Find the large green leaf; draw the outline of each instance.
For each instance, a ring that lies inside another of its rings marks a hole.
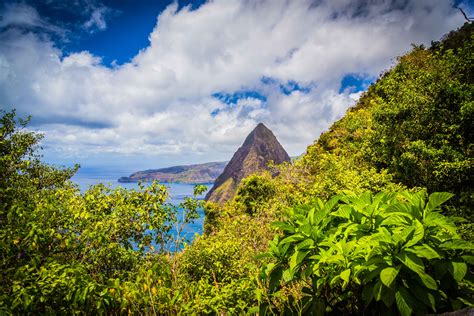
[[[398,275],[399,269],[393,267],[389,267],[384,269],[380,272],[380,278],[383,284],[388,287],[391,287],[392,284]]]
[[[418,274],[424,273],[425,269],[424,265],[422,260],[413,254],[404,252],[396,257],[407,267],[414,272]]]
[[[422,244],[422,245],[413,246],[413,247],[405,249],[405,250],[413,253],[419,257],[425,258],[429,260],[437,258],[441,258],[440,254],[435,250],[431,247],[426,244]]]
[[[326,304],[324,300],[320,298],[317,299],[310,297],[305,301],[305,299],[302,300],[303,305],[303,309],[302,310],[304,314],[304,315],[315,316],[322,316],[325,314]]]
[[[310,225],[314,225],[314,217],[315,211],[316,211],[314,207],[310,209],[308,213],[307,217],[309,221]]]
[[[276,265],[274,262],[272,262],[268,263],[265,267],[264,265],[264,270],[265,272],[263,276],[265,278],[272,272]]]
[[[393,212],[388,214],[390,215],[386,217],[381,221],[380,225],[383,226],[389,226],[396,225],[396,226],[403,225],[407,225],[408,227],[409,221],[409,220],[413,218],[410,214],[406,213],[398,212]]]
[[[397,237],[393,239],[399,240],[403,243],[406,243],[407,240],[409,240],[414,232],[415,228],[414,226],[410,226],[410,227],[404,229],[399,233],[395,235],[393,235]]]
[[[269,288],[270,292],[272,292],[276,290],[280,284],[280,282],[282,278],[283,271],[280,267],[276,269],[273,269],[270,274]]]
[[[397,305],[399,311],[402,316],[408,316],[412,314],[413,310],[409,303],[410,300],[409,295],[405,289],[401,288],[395,293],[395,297]]]
[[[383,285],[379,280],[375,285],[373,289],[373,297],[374,297],[376,301],[380,301],[382,297]]]
[[[297,228],[297,231],[303,234],[304,236],[309,237],[311,236],[312,228],[311,224],[309,222],[302,225]]]
[[[311,218],[307,217],[310,221],[311,225],[320,227],[320,229],[323,229],[325,225],[320,225],[322,220],[328,218],[330,212],[326,210],[321,210],[323,211],[318,211],[313,214]]]
[[[458,262],[452,261],[454,262],[451,262],[449,267],[449,271],[453,277],[457,282],[459,282],[463,279],[467,272],[467,267],[466,263],[462,262]]]
[[[295,227],[287,222],[276,221],[271,224],[274,227],[281,229],[285,231],[287,231],[291,233],[294,233],[295,229]]]
[[[340,273],[341,280],[342,279],[346,285],[347,284],[348,284],[350,279],[351,269],[347,269]]]
[[[469,264],[472,265],[474,265],[474,256],[468,255],[464,255],[466,256],[462,256],[463,260]]]
[[[293,274],[290,269],[286,269],[288,270],[284,270],[282,276],[283,281],[288,282],[292,280],[294,275]]]
[[[335,216],[344,218],[350,220],[351,218],[352,213],[354,212],[353,208],[349,205],[341,205],[337,210],[336,212],[332,213]]]
[[[427,207],[427,209],[431,211],[436,209],[437,208],[442,204],[454,196],[453,194],[446,192],[435,192],[430,195]]]
[[[337,196],[333,196],[329,201],[327,201],[324,207],[325,211],[332,211],[334,207],[338,204],[341,198],[339,195],[335,195]]]
[[[425,268],[422,260],[415,255],[414,254],[405,252],[397,257],[401,260],[403,264],[418,275],[422,282],[427,288],[437,290],[437,284],[435,280],[429,275],[425,272]]]
[[[279,256],[283,257],[287,255],[288,249],[289,251],[291,244],[289,243],[285,243],[287,244],[281,244],[278,246]]]
[[[408,240],[404,246],[405,247],[409,247],[415,245],[421,240],[423,239],[424,235],[424,230],[423,226],[419,221],[415,219],[413,222],[414,231],[411,239]]]
[[[384,288],[384,290],[382,294],[382,300],[387,307],[391,307],[392,306],[395,299],[395,291],[389,288]]]
[[[404,203],[395,203],[386,208],[385,213],[397,213],[397,214],[405,216],[409,218],[413,218],[413,216],[411,213],[411,211],[408,204]]]
[[[308,238],[304,240],[297,244],[296,248],[299,250],[305,249],[312,248],[314,244],[314,241],[312,239]]]
[[[285,238],[280,241],[280,245],[282,244],[295,242],[296,241],[301,241],[306,238],[306,237],[300,234],[294,234],[296,235],[291,235]]]
[[[422,217],[422,213],[425,206],[425,195],[426,193],[422,191],[414,193],[406,191],[401,193],[401,195],[409,201],[409,203],[403,205],[406,205],[407,209],[408,212],[412,214],[415,218],[421,219]]]
[[[295,271],[296,267],[301,264],[301,263],[307,255],[309,252],[309,250],[296,250],[294,254],[291,256],[290,260],[289,267],[291,271]]]
[[[366,305],[366,306],[370,304],[374,297],[374,285],[373,283],[369,285],[366,285],[363,289],[362,294],[362,298],[364,301]]]
[[[420,278],[423,284],[428,288],[433,290],[437,290],[438,288],[438,286],[435,280],[429,275],[424,272],[423,273],[419,273],[418,275]]]

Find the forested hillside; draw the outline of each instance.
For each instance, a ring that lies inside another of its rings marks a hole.
[[[213,183],[217,177],[221,174],[227,162],[209,162],[211,163],[197,164],[193,165],[175,166],[159,169],[152,169],[134,172],[129,177],[122,177],[118,179],[118,182],[124,183],[137,182],[152,182],[155,180],[161,183],[187,183],[191,184],[204,183]]]
[[[473,144],[474,89],[473,54],[474,36],[472,24],[466,23],[463,27],[428,47],[416,46],[375,82],[347,114],[314,142],[298,160],[243,179],[234,199],[222,206],[206,203],[205,234],[188,244],[170,234],[170,225],[176,223],[177,210],[167,203],[167,189],[156,184],[137,192],[96,186],[83,193],[68,180],[75,170],[58,170],[42,163],[36,153],[39,136],[23,129],[27,122],[18,121],[13,112],[3,113],[0,134],[0,241],[2,252],[1,271],[0,314],[49,313],[240,314],[244,313],[273,314],[403,314],[440,313],[473,306],[473,271],[474,255],[472,227],[474,149]],[[186,221],[192,221],[201,202],[189,198],[182,206],[186,211]],[[174,253],[170,250],[182,247],[182,251]]]

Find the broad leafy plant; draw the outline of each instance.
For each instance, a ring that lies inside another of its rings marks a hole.
[[[448,193],[434,193],[428,196],[424,190],[416,193],[409,192],[397,193],[367,193],[356,195],[350,192],[334,197],[326,202],[318,199],[312,203],[291,209],[288,214],[288,220],[273,224],[283,231],[283,236],[276,236],[269,246],[269,250],[264,256],[274,259],[262,271],[272,298],[279,295],[281,290],[293,284],[299,284],[304,296],[291,308],[301,305],[300,312],[321,315],[327,312],[377,314],[407,314],[450,311],[466,306],[472,306],[472,279],[473,245],[459,237],[456,231],[456,219],[447,217],[441,213],[440,208],[453,195]]]

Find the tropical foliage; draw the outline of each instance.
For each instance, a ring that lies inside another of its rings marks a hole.
[[[119,309],[129,304],[123,295],[123,284],[136,278],[141,266],[153,260],[159,262],[165,260],[159,256],[168,253],[172,247],[179,248],[184,240],[179,235],[182,225],[197,217],[197,209],[203,203],[188,198],[178,207],[166,203],[168,194],[164,186],[154,183],[147,187],[141,186],[139,190],[111,189],[103,185],[95,185],[82,194],[76,185],[67,180],[74,174],[75,169],[58,169],[42,164],[34,149],[41,137],[37,134],[24,130],[27,121],[16,121],[14,111],[3,114],[0,138],[1,158],[1,176],[0,243],[2,251],[0,309],[13,312],[60,312],[75,310],[90,312],[96,310]],[[203,186],[197,186],[196,195],[203,192]],[[177,221],[178,214],[183,217],[181,221]],[[173,224],[177,224],[176,230],[172,232]]]
[[[473,25],[468,23],[428,49],[417,46],[377,80],[341,120],[335,123],[295,162],[274,167],[271,173],[252,175],[240,184],[235,198],[223,206],[206,203],[205,233],[189,244],[182,234],[184,225],[194,220],[203,202],[195,199],[204,189],[197,186],[195,196],[176,207],[169,203],[166,188],[156,183],[138,190],[112,189],[101,184],[83,192],[69,180],[78,168],[60,168],[44,165],[37,151],[42,135],[28,131],[26,122],[16,118],[15,112],[2,113],[0,131],[0,314],[104,313],[183,314],[350,314],[416,314],[452,311],[473,304],[473,143]]]
[[[274,196],[275,196],[276,190],[270,174],[266,171],[258,175],[252,175],[243,180],[237,191],[235,199],[238,208],[242,209],[246,213],[250,215],[255,215],[265,210],[269,207],[267,202]]]
[[[302,284],[302,311],[320,315],[330,311],[339,314],[354,314],[369,313],[386,315],[399,313],[403,315],[432,313],[456,310],[464,304],[472,306],[473,282],[472,268],[474,249],[472,244],[461,239],[456,231],[455,219],[441,215],[441,205],[453,196],[448,193],[433,193],[428,197],[425,191],[415,193],[405,192],[399,193],[383,193],[373,194],[369,192],[359,195],[347,193],[334,197],[325,203],[319,199],[311,203],[293,208],[289,211],[287,220],[273,223],[285,233],[274,238],[266,255],[273,260],[263,268],[271,295],[277,295],[283,286],[295,281]]]

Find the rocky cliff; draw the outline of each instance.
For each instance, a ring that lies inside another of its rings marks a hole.
[[[285,162],[290,162],[290,157],[278,141],[272,132],[264,124],[260,123],[247,137],[242,145],[235,153],[223,171],[216,180],[213,187],[206,196],[206,200],[222,204],[233,197],[236,191],[238,185],[242,179],[254,173],[268,168],[269,161],[273,161],[276,165]]]

